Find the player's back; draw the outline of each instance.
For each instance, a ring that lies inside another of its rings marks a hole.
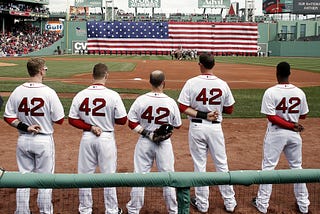
[[[139,96],[131,107],[128,115],[128,119],[132,121],[138,121],[145,128],[149,130],[153,130],[157,128],[164,123],[169,123],[175,125],[178,120],[175,115],[179,113],[177,109],[177,105],[174,100],[163,93],[158,93],[150,92],[143,95]]]
[[[298,122],[300,115],[308,114],[308,107],[306,97],[304,92],[299,88],[291,84],[278,84],[274,86],[267,89],[264,95],[261,108],[261,112],[265,114],[273,115],[277,115],[288,121],[294,122]]]
[[[93,85],[81,91],[74,97],[73,104],[75,106],[71,106],[71,111],[69,115],[74,118],[80,118],[89,124],[94,124],[100,127],[105,131],[114,131],[114,125],[115,117],[118,117],[117,113],[119,109],[123,104],[119,94],[113,90],[109,89],[102,85]],[[122,115],[118,118],[125,116],[126,115]]]
[[[30,124],[37,124],[41,126],[42,133],[51,134],[53,131],[52,121],[56,121],[64,117],[64,113],[63,108],[59,99],[55,91],[49,87],[41,83],[24,83],[16,88],[11,95],[8,101],[7,106],[4,117],[12,118],[16,117],[23,122]]]
[[[223,106],[230,106],[234,104],[234,99],[230,89],[227,83],[214,75],[199,75],[192,78],[187,81],[182,90],[178,99],[178,102],[191,107],[197,110],[206,112],[215,111],[219,111],[222,115]],[[223,118],[218,118],[220,122]]]

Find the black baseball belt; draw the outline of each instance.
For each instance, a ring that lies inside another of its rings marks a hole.
[[[195,118],[190,120],[192,121],[190,122],[198,123],[202,123],[202,119]],[[221,122],[219,121],[211,121],[212,124],[218,124]]]

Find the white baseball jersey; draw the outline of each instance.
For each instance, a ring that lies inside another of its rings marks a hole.
[[[12,93],[9,98],[5,110],[4,117],[11,118],[17,118],[24,123],[28,125],[38,124],[41,128],[41,133],[46,134],[51,134],[54,132],[53,125],[53,121],[58,121],[64,117],[64,110],[62,105],[55,91],[49,87],[41,83],[24,83],[16,88]]]
[[[278,163],[281,153],[283,152],[288,162],[291,169],[302,169],[302,140],[300,134],[291,130],[284,129],[277,126],[268,121],[268,126],[264,140],[264,157],[262,163],[262,170],[274,170]],[[298,122],[300,115],[305,115],[309,111],[305,94],[301,89],[291,84],[278,84],[267,89],[264,94],[261,107],[261,113],[268,115],[277,115],[287,121],[294,122]],[[269,206],[269,202],[272,191],[272,184],[260,184],[256,200],[257,207],[261,212],[266,213]],[[300,211],[307,213],[310,202],[308,198],[309,194],[305,183],[294,183],[294,192]]]
[[[79,92],[74,98],[72,104],[70,108],[69,117],[76,119],[81,119],[88,124],[94,125],[100,127],[104,132],[109,131],[109,132],[114,131],[114,127],[115,119],[122,118],[126,116],[126,110],[119,94],[114,91],[109,89],[102,85],[92,85],[87,88]]]
[[[178,102],[184,105],[192,107],[193,109],[205,112],[218,111],[220,116],[216,120],[222,122],[222,116],[223,106],[229,106],[234,105],[235,101],[228,85],[226,82],[213,75],[199,75],[188,80],[185,84],[178,98]]]
[[[227,157],[225,149],[225,142],[221,124],[202,119],[195,121],[189,116],[190,121],[188,138],[190,153],[194,163],[194,172],[206,172],[206,168],[208,153],[210,153],[215,165],[216,171],[221,172],[225,172],[229,171],[227,161]],[[186,106],[189,106],[196,110],[205,112],[218,111],[219,115],[217,119],[218,122],[222,122],[222,115],[223,107],[232,106],[235,102],[230,89],[226,82],[213,75],[202,74],[192,78],[187,81],[182,89],[178,99],[178,102]],[[198,210],[202,212],[207,212],[209,207],[209,186],[204,186],[202,187],[195,187],[196,202]],[[224,204],[226,208],[230,209],[236,206],[235,194],[232,186],[228,185],[219,185],[219,189],[224,200]]]
[[[301,89],[291,84],[278,84],[274,86],[267,89],[264,94],[261,107],[261,113],[268,115],[277,115],[287,121],[294,122],[299,122],[299,116],[307,114],[309,111],[305,94]],[[270,127],[273,125],[269,121],[268,126]]]
[[[128,114],[128,119],[132,122],[140,123],[141,126],[146,129],[152,131],[159,127],[162,123],[168,123],[176,127],[180,127],[182,123],[180,113],[177,104],[174,100],[163,93],[158,93],[150,92],[138,97],[132,105]],[[158,145],[146,138],[141,135],[135,147],[134,158],[134,173],[149,173],[155,161],[159,172],[174,172],[174,154],[170,138],[162,142]],[[144,187],[133,187],[131,191],[131,199],[127,204],[128,214],[139,214],[144,202]],[[175,188],[170,187],[163,187],[163,195],[165,199],[168,213],[173,214],[178,213]]]
[[[78,173],[82,173],[91,174],[95,172],[98,165],[101,173],[115,173],[117,166],[117,150],[114,132],[115,119],[118,119],[126,117],[126,110],[119,94],[112,90],[107,88],[103,85],[95,84],[79,92],[74,98],[71,105],[69,115],[70,118],[83,120],[87,124],[98,126],[102,129],[103,133],[98,137],[91,132],[87,131],[83,133],[80,144],[78,163]],[[79,213],[92,213],[93,201],[91,188],[79,188]],[[105,213],[118,213],[118,203],[116,189],[115,187],[104,188],[105,207],[106,207]]]
[[[17,118],[24,123],[28,125],[33,125],[38,124],[41,128],[40,134],[33,135],[19,130],[20,134],[18,138],[16,155],[19,172],[24,173],[28,172],[43,173],[54,173],[55,161],[55,156],[54,141],[52,135],[54,131],[52,122],[61,120],[64,116],[64,109],[55,91],[42,83],[24,83],[16,88],[9,97],[5,110],[4,117],[9,118]],[[40,213],[53,213],[53,206],[51,201],[52,195],[52,189],[38,189],[38,204]],[[17,203],[17,207],[15,213],[30,213],[29,204],[30,188],[22,189],[18,188],[16,193]]]
[[[128,119],[133,122],[139,122],[141,126],[145,129],[153,131],[161,125],[161,124],[168,123],[174,126],[174,127],[178,127],[182,124],[179,110],[175,101],[163,93],[158,93],[150,92],[145,94],[138,97],[132,105],[129,111],[128,115]]]

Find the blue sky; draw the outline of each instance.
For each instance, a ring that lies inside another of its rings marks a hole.
[[[198,9],[198,1],[196,0],[175,0],[177,1],[169,0],[161,0],[161,8],[155,10],[156,13],[160,12],[167,13],[173,13],[177,12],[184,13],[202,13],[203,11],[202,9]],[[50,11],[66,11],[67,6],[70,5],[74,5],[74,0],[49,0],[49,5]],[[128,0],[114,0],[114,5],[120,9],[124,10],[126,12],[134,12],[134,8],[128,8]],[[261,15],[262,13],[262,0],[255,0],[256,14],[257,15]],[[244,8],[245,6],[245,0],[229,0],[232,2],[239,2],[240,6],[240,8]],[[138,12],[146,12],[151,13],[151,9],[146,9],[140,8],[142,9],[138,9]],[[219,13],[219,10],[215,11],[210,9],[206,9],[208,13]]]

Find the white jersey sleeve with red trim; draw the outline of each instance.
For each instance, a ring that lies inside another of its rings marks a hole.
[[[105,87],[101,85],[93,85],[81,91],[74,97],[70,108],[69,115],[70,118],[81,119],[85,121],[86,123],[100,127],[104,131],[114,131],[114,127],[115,119],[119,119],[124,117],[127,115],[125,107],[119,94],[116,92]]]
[[[199,75],[199,76],[192,78],[187,81],[182,89],[178,99],[178,102],[184,105],[189,106],[193,109],[206,112],[217,111],[219,112],[219,116],[218,121],[222,121],[222,112],[224,106],[229,106],[234,105],[235,101],[231,91],[227,83],[224,81],[213,75]]]
[[[12,93],[9,98],[5,110],[4,117],[11,118],[17,118],[28,125],[38,124],[41,128],[41,133],[48,134],[52,134],[54,130],[53,129],[53,122],[62,119],[64,116],[64,110],[59,98],[54,90],[47,86],[43,84],[39,83],[24,83],[16,88]]]
[[[264,94],[262,101],[261,109],[261,113],[268,115],[277,115],[286,120],[292,122],[298,122],[300,115],[306,115],[309,111],[308,106],[305,94],[301,89],[291,84],[279,84],[274,86],[267,89]]]
[[[150,92],[145,94],[138,97],[132,105],[128,113],[128,119],[133,122],[138,122],[143,127],[148,130],[154,130],[164,123],[168,123],[176,127],[178,127],[182,125],[180,113],[177,104],[174,100],[163,93],[156,93]]]

